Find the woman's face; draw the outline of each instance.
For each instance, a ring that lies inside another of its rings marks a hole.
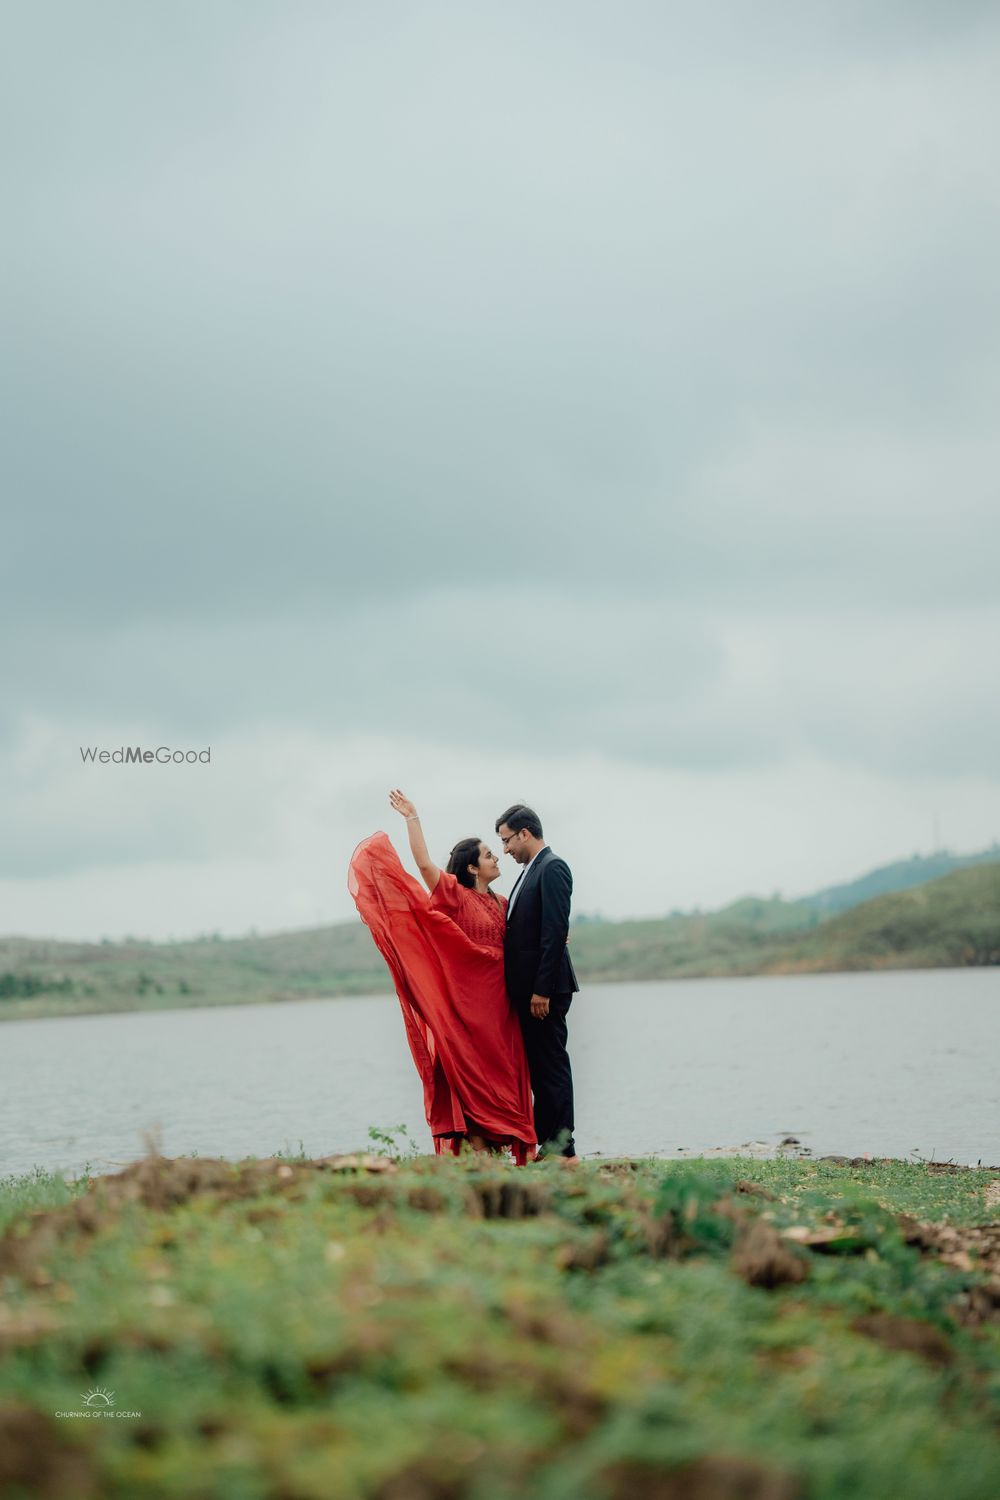
[[[485,843],[481,842],[479,848],[479,860],[478,871],[479,877],[489,883],[498,878],[500,874],[500,866],[497,858]]]

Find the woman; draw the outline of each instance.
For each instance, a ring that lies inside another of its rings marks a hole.
[[[390,803],[406,820],[410,847],[429,894],[404,870],[388,837],[380,832],[360,843],[350,863],[349,888],[361,915],[390,968],[403,1013],[409,1045],[424,1086],[425,1111],[437,1153],[460,1151],[463,1139],[480,1148],[510,1147],[519,1166],[536,1154],[529,1074],[519,1022],[506,993],[503,956],[506,900],[489,889],[500,873],[497,859],[479,838],[464,839],[454,846],[444,872],[432,862],[415,807],[398,789],[390,792]]]

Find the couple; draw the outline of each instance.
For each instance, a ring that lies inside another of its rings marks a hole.
[[[541,822],[532,808],[515,803],[495,823],[504,850],[523,868],[508,900],[489,889],[500,873],[498,859],[479,838],[466,838],[453,847],[445,871],[432,861],[416,809],[400,790],[390,792],[391,805],[406,821],[410,848],[430,896],[406,872],[386,834],[375,833],[357,847],[350,863],[349,888],[360,913],[390,969],[403,1012],[409,1046],[424,1086],[425,1111],[437,1152],[459,1153],[464,1139],[477,1149],[510,1148],[518,1165],[554,1149],[575,1162],[572,1074],[566,1048],[566,1015],[578,986],[567,947],[572,881],[570,869],[544,842]]]

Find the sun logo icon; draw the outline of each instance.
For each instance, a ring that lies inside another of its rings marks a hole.
[[[115,1403],[115,1392],[97,1386],[82,1396],[83,1404],[89,1407],[112,1407]]]

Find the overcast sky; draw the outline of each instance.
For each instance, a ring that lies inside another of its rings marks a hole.
[[[435,3],[37,1],[4,5],[0,376],[5,518],[0,546],[0,932],[87,938],[271,931],[353,916],[344,876],[353,845],[379,826],[406,842],[385,792],[398,784],[418,803],[435,854],[471,832],[492,840],[494,817],[516,798],[538,806],[551,844],[573,864],[576,910],[628,916],[723,903],[750,892],[795,895],[933,845],[978,849],[1000,835],[1000,427],[1000,10],[991,3],[641,3]],[[80,746],[211,749],[211,765],[85,766]]]

